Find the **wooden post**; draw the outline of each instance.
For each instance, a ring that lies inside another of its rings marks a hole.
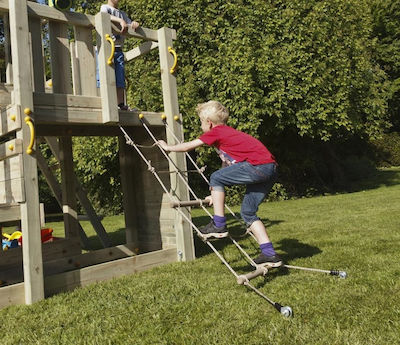
[[[17,138],[22,139],[24,148],[22,158],[23,164],[25,191],[25,202],[20,202],[21,214],[21,222],[23,237],[23,258],[25,303],[31,304],[44,298],[43,262],[42,257],[40,229],[39,197],[37,167],[36,160],[33,155],[29,155],[25,152],[30,140],[30,130],[28,126],[23,125],[21,130],[17,132]],[[29,47],[28,17],[26,0],[9,0],[10,32],[12,52],[14,93],[13,98],[15,104],[20,105],[22,109],[27,108],[33,109],[33,96],[31,78],[32,74],[31,69],[31,53]],[[30,117],[34,117],[34,112]]]
[[[137,228],[137,208],[135,195],[137,192],[135,189],[135,180],[137,172],[139,168],[138,163],[134,158],[134,153],[132,149],[126,145],[124,137],[119,136],[119,151],[120,169],[123,198],[124,215],[126,232],[126,243],[132,243],[137,249],[139,246]]]
[[[103,123],[115,122],[119,122],[119,117],[117,100],[116,85],[114,66],[114,61],[112,56],[112,64],[108,66],[107,62],[111,53],[111,44],[105,39],[106,34],[111,34],[111,25],[109,13],[100,12],[95,17],[97,36],[98,60],[100,83],[100,90],[102,105]]]
[[[183,140],[183,128],[178,103],[176,79],[175,75],[170,73],[170,69],[174,62],[173,56],[168,51],[168,47],[172,47],[172,38],[175,31],[165,27],[158,30],[159,51],[162,85],[163,93],[164,111],[167,117],[168,124],[179,140]],[[179,259],[187,261],[195,259],[193,236],[191,226],[188,222],[186,222],[180,214],[176,211],[175,225],[178,255]],[[170,176],[172,193],[177,196],[179,200],[189,200],[189,193],[186,186],[176,174],[171,174]],[[179,169],[183,171],[187,171],[185,156],[183,153],[176,153],[172,152],[170,156],[172,160]],[[167,140],[170,144],[174,143],[174,139],[171,134],[167,131]],[[189,210],[183,210],[189,218],[191,217]],[[174,166],[170,163],[170,171],[175,170]],[[179,116],[179,121],[174,120],[174,116]]]
[[[53,89],[53,93],[72,94],[72,77],[68,37],[68,28],[67,24],[55,22],[50,22],[49,27],[51,62]],[[79,235],[79,225],[77,217],[77,202],[75,194],[75,185],[73,164],[72,141],[72,137],[59,137],[60,160],[62,187],[62,197],[64,220],[65,238],[77,238]]]

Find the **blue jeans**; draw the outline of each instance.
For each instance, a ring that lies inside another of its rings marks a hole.
[[[248,227],[255,221],[259,220],[256,214],[258,210],[258,207],[270,191],[276,179],[277,173],[277,168],[275,163],[271,163],[259,165],[253,165],[247,162],[240,162],[221,169],[213,173],[210,178],[210,185],[213,191],[224,191],[224,186],[241,185],[246,185],[246,190],[241,207],[241,215]]]
[[[124,55],[122,51],[115,51],[114,56],[114,63],[116,82],[116,87],[121,88],[125,88],[125,74],[124,59]],[[98,53],[96,49],[96,84],[98,89],[100,86],[98,60]]]
[[[124,59],[124,55],[122,51],[115,51],[114,58],[115,75],[116,79],[116,87],[121,88],[125,88],[125,74]]]

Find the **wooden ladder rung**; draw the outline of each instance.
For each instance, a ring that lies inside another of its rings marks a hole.
[[[170,206],[171,208],[184,207],[200,207],[201,205],[208,206],[209,206],[209,202],[206,200],[192,200],[188,201],[180,201],[170,202]]]

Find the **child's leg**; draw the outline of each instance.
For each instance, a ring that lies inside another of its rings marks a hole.
[[[251,232],[255,235],[256,238],[258,243],[261,244],[271,242],[269,238],[265,227],[261,220],[257,220],[253,222],[249,228]]]
[[[118,105],[125,104],[125,89],[120,87],[117,87],[117,99]]]
[[[124,55],[121,49],[119,47],[119,50],[116,50],[114,57],[115,76],[116,80],[117,99],[117,103],[120,107],[125,104],[125,74],[124,59]]]
[[[224,191],[216,190],[211,190],[211,194],[213,203],[214,215],[218,215],[219,216],[224,217],[225,209],[224,211],[225,197],[225,193]]]

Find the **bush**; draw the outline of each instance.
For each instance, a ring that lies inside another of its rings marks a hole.
[[[383,135],[381,139],[371,140],[371,144],[375,155],[375,159],[377,163],[377,165],[383,167],[400,166],[400,133],[396,132],[391,132],[393,133],[388,133]]]
[[[363,0],[295,0],[291,1],[239,0],[224,1],[186,0],[167,1],[149,0],[121,1],[119,7],[144,26],[155,29],[165,26],[176,29],[178,38],[174,45],[179,57],[179,67],[177,76],[180,110],[183,115],[186,140],[197,138],[201,130],[195,111],[196,104],[211,99],[219,100],[229,108],[231,115],[228,124],[261,139],[276,156],[280,165],[281,181],[287,195],[305,195],[346,185],[346,174],[340,162],[346,157],[355,154],[350,147],[347,151],[336,152],[349,137],[367,138],[380,136],[390,125],[387,113],[387,100],[390,94],[387,76],[373,58],[376,47],[369,1]],[[127,65],[128,93],[129,102],[136,107],[152,111],[163,111],[163,106],[158,55],[155,50]],[[102,198],[117,190],[118,178],[112,142],[109,147],[104,143],[102,154],[88,165],[82,164],[78,171],[84,177],[88,174],[95,185],[91,192]],[[213,170],[218,166],[209,148],[202,148],[197,151],[197,161]],[[108,201],[100,204],[115,206],[120,198],[116,195]],[[126,43],[126,50],[136,46],[137,40],[129,39]],[[93,4],[89,9],[95,13],[101,4]],[[233,199],[239,192],[231,192]],[[107,166],[108,174],[102,171]],[[97,170],[99,178],[94,178]]]

